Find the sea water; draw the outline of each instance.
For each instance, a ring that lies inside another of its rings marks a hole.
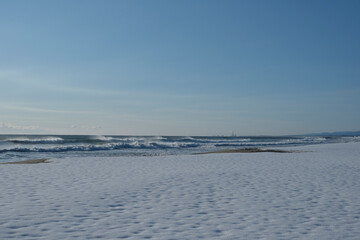
[[[276,147],[331,143],[344,142],[356,142],[360,141],[360,136],[262,136],[226,137],[222,136],[210,137],[205,137],[193,136],[189,137],[179,136],[105,136],[75,135],[0,135],[0,162],[5,162],[32,159],[47,158],[83,157],[135,156],[167,155],[182,154],[188,154],[211,151],[246,148],[272,148]]]

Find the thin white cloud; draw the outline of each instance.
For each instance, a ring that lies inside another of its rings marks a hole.
[[[89,95],[123,95],[127,93],[123,92],[122,92],[114,90],[94,89],[86,88],[73,87],[57,86],[56,86],[47,86],[53,90],[55,90],[61,92],[71,93]]]
[[[16,105],[0,104],[0,107],[9,110],[14,110],[30,112],[42,113],[46,113],[65,114],[98,114],[98,112],[94,111],[83,111],[67,110],[49,109],[43,108],[39,108],[27,107]]]
[[[17,73],[16,72],[15,70],[7,69],[0,69],[0,76],[1,80],[8,80],[6,79],[13,76]]]
[[[41,129],[37,126],[33,126],[19,125],[18,125],[10,123],[6,123],[0,122],[0,129],[6,129],[23,130],[36,130]]]
[[[90,130],[100,129],[103,127],[99,126],[95,126],[83,125],[74,125],[76,124],[70,126],[72,127],[70,128],[75,129]]]

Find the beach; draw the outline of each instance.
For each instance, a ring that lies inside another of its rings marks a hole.
[[[191,155],[92,157],[74,157],[54,159],[37,164],[0,164],[0,239],[275,239],[358,239],[360,235],[360,142],[344,143],[281,147],[279,152],[240,152]]]

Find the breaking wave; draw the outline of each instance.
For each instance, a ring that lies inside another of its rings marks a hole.
[[[198,147],[200,144],[181,144],[177,143],[167,144],[162,144],[154,142],[144,143],[134,142],[130,144],[128,143],[121,143],[115,144],[115,143],[100,145],[72,145],[66,146],[36,147],[16,147],[4,149],[0,149],[0,153],[11,152],[67,152],[78,151],[82,152],[87,151],[104,151],[108,150],[131,149],[157,149],[180,148],[189,148]]]
[[[308,144],[312,144],[323,143],[327,141],[327,139],[322,137],[306,137],[302,138],[293,138],[276,140],[272,139],[265,141],[262,140],[264,139],[260,139],[260,141],[249,141],[235,142],[237,141],[229,142],[224,142],[213,144],[217,147],[242,147],[263,146],[278,146],[291,145]]]
[[[15,138],[7,139],[8,142],[24,144],[49,144],[60,143],[64,141],[64,139],[59,137],[45,137],[41,138]]]
[[[319,136],[256,136],[242,137],[230,136],[232,137],[220,136],[213,137],[199,136],[108,136],[100,135],[96,136],[82,135],[61,135],[57,136],[33,135],[0,135],[0,162],[5,160],[18,159],[51,158],[73,156],[129,156],[132,154],[146,155],[159,154],[188,154],[200,152],[252,147],[272,147],[293,146],[324,143],[347,142],[360,142],[360,136],[341,137],[335,136],[327,136],[323,137]]]

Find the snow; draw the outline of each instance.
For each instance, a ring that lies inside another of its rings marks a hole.
[[[305,152],[287,153],[244,153],[143,157],[85,158],[53,159],[53,163],[28,165],[0,165],[0,239],[211,239],[360,239],[360,143],[340,143],[286,148]]]

